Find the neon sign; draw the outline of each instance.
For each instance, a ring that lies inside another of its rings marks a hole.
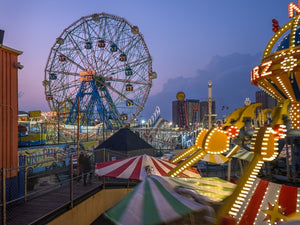
[[[272,74],[272,71],[269,70],[273,62],[272,60],[268,61],[267,61],[262,64],[261,63],[261,67],[257,66],[252,69],[251,74],[251,83],[256,86],[257,86],[257,84],[256,80],[262,77],[264,77],[268,76]],[[261,68],[262,66],[262,70]]]
[[[300,13],[300,7],[299,9],[300,1],[300,0],[298,0],[298,6],[294,3],[293,2],[288,4],[288,12],[289,18],[295,17],[294,16],[294,12],[295,10],[296,14]]]

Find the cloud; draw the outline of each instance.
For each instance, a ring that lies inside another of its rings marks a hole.
[[[198,99],[201,101],[207,100],[208,96],[208,81],[211,80],[213,85],[212,90],[212,97],[215,99],[216,103],[218,117],[222,117],[230,113],[244,105],[245,98],[249,97],[252,102],[255,102],[255,92],[261,89],[250,84],[250,74],[253,67],[259,64],[262,53],[258,53],[254,55],[237,53],[225,56],[214,56],[210,61],[203,69],[199,69],[196,76],[186,78],[184,75],[170,79],[164,84],[162,91],[148,98],[144,110],[140,116],[148,120],[154,111],[156,106],[159,106],[161,110],[161,116],[166,119],[172,121],[172,101],[176,101],[176,93],[182,90],[185,94],[187,99]],[[223,105],[229,107],[229,109],[222,111],[221,109]]]

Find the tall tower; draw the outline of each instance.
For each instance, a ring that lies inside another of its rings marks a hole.
[[[212,127],[212,83],[209,79],[208,86],[208,129],[211,129]]]

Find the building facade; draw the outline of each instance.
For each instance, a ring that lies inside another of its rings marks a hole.
[[[200,100],[194,99],[187,99],[183,101],[173,101],[172,104],[172,121],[173,125],[182,128],[186,127],[190,128],[194,128],[199,126],[203,126],[206,127],[208,122],[208,101],[204,101],[200,102]],[[212,101],[212,114],[215,114],[216,109],[215,105],[215,101]],[[214,115],[211,120],[214,121]]]
[[[277,104],[277,100],[273,98],[268,94],[265,91],[261,90],[262,91],[257,91],[255,95],[256,95],[256,103],[262,103],[261,110],[268,108],[270,109],[274,108]]]
[[[5,168],[14,168],[18,166],[18,70],[21,65],[18,62],[18,55],[23,53],[0,44],[0,169]],[[7,176],[16,176],[16,174],[9,173]]]

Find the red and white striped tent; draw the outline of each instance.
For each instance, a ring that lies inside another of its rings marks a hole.
[[[256,224],[265,225],[282,223],[288,220],[290,216],[297,212],[299,212],[300,208],[299,202],[300,200],[300,191],[299,187],[290,186],[282,184],[273,183],[262,179],[256,178],[256,179],[245,198],[246,200],[244,201],[236,215],[237,225],[249,225]]]
[[[171,169],[175,168],[177,164],[157,158],[150,156],[144,154],[144,155],[135,156],[133,157],[106,162],[101,163],[97,163],[95,170],[96,175],[101,176],[118,178],[138,180],[143,180],[146,176],[152,175],[165,176]],[[195,168],[191,168],[184,171],[180,176],[183,177],[201,177]]]

